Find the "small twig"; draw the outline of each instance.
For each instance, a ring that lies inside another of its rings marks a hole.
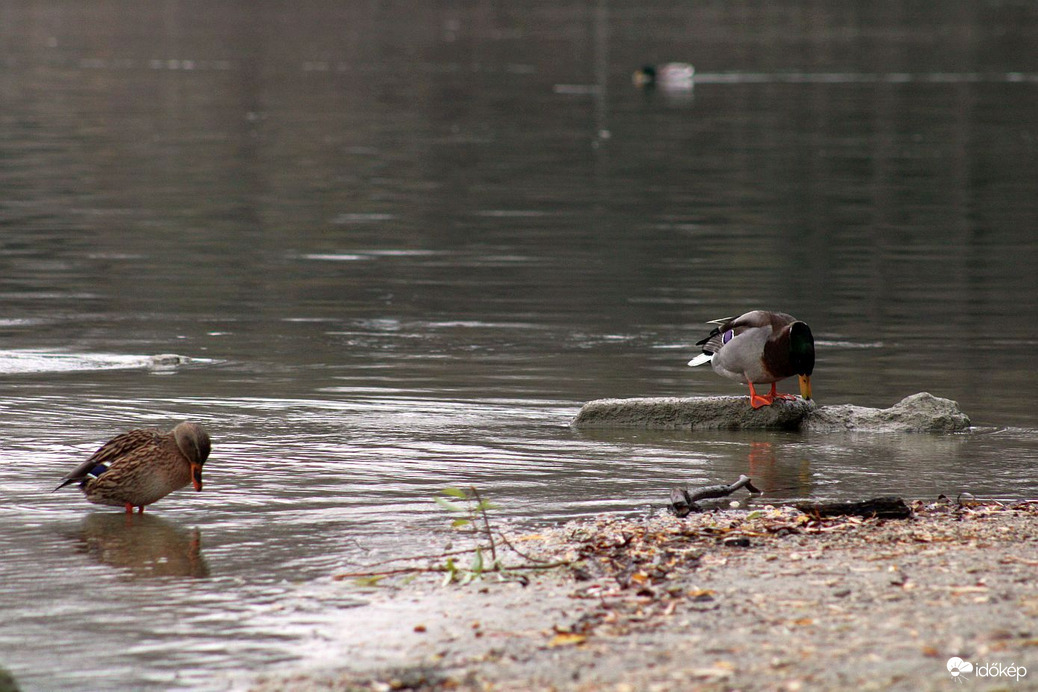
[[[365,578],[391,576],[402,574],[435,573],[445,573],[453,570],[446,566],[435,566],[431,567],[406,567],[388,570],[378,570],[338,573],[331,578],[337,581],[352,578]],[[547,562],[530,565],[503,565],[495,564],[492,569],[486,571],[503,572],[515,570],[530,570],[534,569],[541,570],[553,569],[572,565],[574,561],[568,560]]]
[[[400,574],[427,573],[442,573],[448,571],[448,568],[444,566],[437,566],[433,567],[406,567],[387,570],[376,570],[352,572],[344,572],[333,575],[332,579],[337,581],[349,578],[364,578],[390,576]]]
[[[542,562],[531,565],[500,565],[500,571],[521,570],[532,569],[545,570],[568,566],[574,564],[574,560],[560,560],[551,562]]]
[[[417,555],[396,557],[362,565],[364,567],[369,568],[376,567],[396,562],[401,562],[427,560],[432,560],[471,553],[474,551],[474,548],[468,548],[441,552],[437,554]]]
[[[507,538],[502,532],[498,531],[498,537],[508,548],[524,559],[538,563],[547,563],[550,561],[529,555],[521,551],[510,541]]]
[[[450,495],[475,503],[475,508],[464,509],[450,502],[440,502],[453,512],[467,511],[469,518],[462,521],[476,537],[477,545],[471,548],[447,551],[434,555],[415,556],[394,558],[366,565],[364,569],[336,574],[332,579],[339,580],[354,578],[361,579],[373,579],[397,575],[431,573],[450,574],[449,581],[459,574],[463,574],[462,584],[474,578],[493,571],[503,578],[512,577],[527,581],[521,572],[527,570],[544,570],[572,566],[576,560],[561,560],[551,561],[530,556],[520,550],[500,531],[492,527],[487,510],[489,506],[475,487],[469,487],[467,498],[462,491],[450,489]],[[498,561],[498,541],[527,562],[517,565],[505,565]],[[395,567],[383,569],[371,569],[392,563],[403,561],[435,560],[447,558],[446,563],[432,566]],[[451,556],[474,553],[478,556],[470,569],[455,564]],[[483,550],[489,550],[492,562],[486,569],[481,555]],[[481,534],[486,535],[489,546],[481,544]],[[477,511],[482,520],[482,528],[478,526]]]

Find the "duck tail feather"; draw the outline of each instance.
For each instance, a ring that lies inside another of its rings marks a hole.
[[[688,366],[695,367],[712,361],[714,354],[710,353],[703,353],[698,355],[688,362]]]

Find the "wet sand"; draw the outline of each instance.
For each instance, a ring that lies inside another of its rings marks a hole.
[[[536,533],[512,536],[514,545],[529,556],[573,563],[559,569],[525,572],[529,582],[499,581],[492,574],[466,585],[443,586],[437,574],[369,591],[370,604],[341,613],[349,646],[329,653],[325,667],[257,679],[251,690],[389,690],[393,689],[530,690],[949,690],[956,683],[946,664],[954,656],[974,666],[959,675],[971,690],[1038,688],[1038,505],[1038,503],[914,504],[910,520],[845,517],[818,519],[788,507],[704,512],[681,519],[668,515],[637,519],[605,518],[568,523]]]

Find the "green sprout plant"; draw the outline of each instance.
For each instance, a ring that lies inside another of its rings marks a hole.
[[[436,504],[454,518],[450,523],[450,529],[469,533],[475,541],[474,547],[447,551],[434,555],[415,556],[396,558],[369,565],[365,570],[336,574],[333,579],[340,580],[350,578],[365,586],[376,586],[386,577],[403,576],[412,579],[422,573],[441,573],[443,586],[452,584],[465,585],[493,574],[499,581],[512,580],[525,585],[529,580],[525,571],[549,569],[571,565],[570,561],[545,561],[526,554],[517,549],[502,532],[492,525],[490,513],[498,507],[485,499],[475,487],[464,488],[446,487],[435,498]],[[436,560],[433,564],[393,567],[388,567],[390,563],[423,561]],[[507,563],[502,559],[505,553],[513,554],[522,560],[517,563]]]
[[[506,575],[506,569],[498,559],[496,542],[487,512],[498,508],[483,498],[475,487],[464,489],[449,487],[442,490],[440,495],[435,498],[438,505],[457,517],[450,523],[453,529],[471,531],[478,540],[486,539],[487,546],[477,544],[472,550],[473,554],[470,566],[466,569],[460,568],[452,557],[448,557],[445,566],[446,570],[443,582],[445,585],[456,581],[464,585],[475,579],[482,579],[485,572],[494,572],[501,576]],[[484,550],[489,550],[490,562],[488,566],[484,556]]]

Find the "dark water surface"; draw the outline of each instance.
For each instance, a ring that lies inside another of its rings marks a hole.
[[[1038,339],[1038,14],[1031,3],[942,3],[932,10],[893,3],[695,5],[663,2],[613,8],[599,3],[305,3],[7,3],[0,11],[0,369],[5,480],[0,489],[0,660],[29,690],[234,688],[280,664],[344,659],[335,622],[358,596],[328,577],[349,564],[443,545],[447,521],[431,498],[446,485],[475,485],[500,505],[502,517],[525,522],[660,507],[671,484],[725,482],[747,472],[765,489],[764,501],[898,493],[915,499],[960,492],[1011,498],[1038,496],[1035,355]],[[811,323],[819,344],[814,389],[818,402],[887,406],[918,390],[958,400],[977,428],[956,436],[574,432],[567,425],[583,401],[599,397],[739,394],[740,386],[685,365],[708,320],[759,306],[786,310]],[[177,493],[132,520],[86,503],[74,492],[49,493],[58,478],[109,436],[133,426],[169,426],[182,418],[205,422],[215,440],[204,493]],[[645,61],[692,61],[698,70],[695,91],[642,93],[630,86],[629,73]],[[185,356],[181,365],[151,358],[161,353]]]

